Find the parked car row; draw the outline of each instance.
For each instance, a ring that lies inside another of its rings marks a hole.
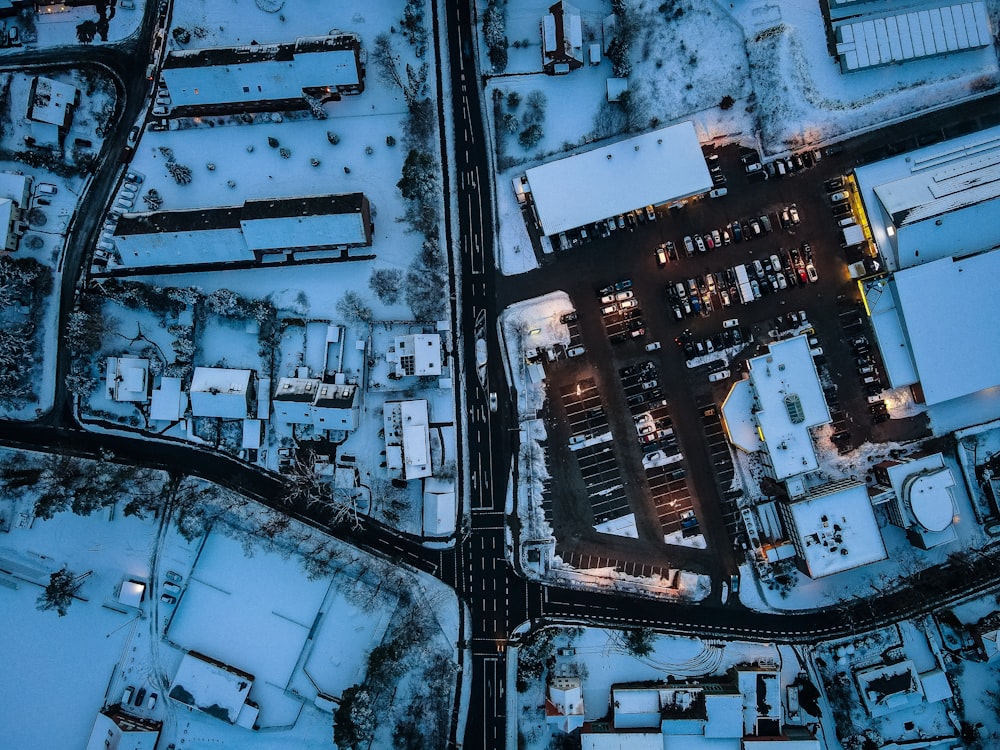
[[[779,178],[788,175],[807,169],[813,166],[822,159],[822,152],[818,149],[791,154],[790,156],[776,159],[769,163],[766,168],[770,176]]]
[[[632,283],[631,279],[624,279],[598,290],[602,318],[611,343],[616,344],[639,338],[646,334],[645,323],[638,301],[631,290]]]
[[[732,319],[735,325],[726,326],[730,321],[725,321],[723,330],[702,339],[695,339],[690,330],[686,330],[675,339],[675,343],[683,350],[685,361],[689,363],[693,360],[728,349],[745,346],[748,340],[746,334],[740,327],[737,319]],[[728,374],[723,377],[729,378]]]

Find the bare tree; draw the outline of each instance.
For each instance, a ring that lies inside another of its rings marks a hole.
[[[304,457],[297,456],[287,477],[288,481],[287,489],[282,499],[286,505],[301,505],[307,508],[323,508],[329,515],[329,524],[334,525],[345,523],[356,529],[361,524],[357,506],[357,501],[360,495],[358,488],[336,488],[323,476],[317,472],[314,453],[306,453]]]

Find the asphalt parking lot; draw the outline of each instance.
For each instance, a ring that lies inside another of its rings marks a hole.
[[[620,560],[648,561],[656,548],[665,564],[678,564],[683,557],[695,568],[722,574],[735,568],[735,502],[731,493],[732,465],[717,416],[705,413],[722,402],[747,357],[759,354],[776,333],[806,329],[820,351],[816,361],[836,415],[840,449],[848,450],[867,439],[896,439],[925,429],[920,420],[878,420],[869,405],[870,385],[863,384],[851,339],[871,336],[846,265],[859,253],[843,247],[834,204],[824,183],[845,171],[845,163],[829,157],[790,175],[762,180],[748,177],[740,148],[726,146],[715,161],[725,178],[726,196],[691,200],[678,209],[657,208],[655,221],[638,219],[604,237],[588,231],[588,241],[552,256],[543,268],[517,279],[517,297],[523,299],[559,288],[569,293],[577,312],[571,324],[572,346],[583,346],[584,354],[546,365],[551,393],[561,394],[559,408],[550,411],[557,434],[550,433],[550,459],[562,455],[553,476],[553,527],[566,553],[607,556],[612,548]],[[592,383],[612,440],[604,448],[569,451],[564,448],[582,425],[579,409],[565,394],[583,380]],[[642,456],[663,448],[644,445],[633,421],[648,396],[665,402],[664,417],[672,420],[667,454],[683,457],[676,463],[649,466]],[[663,535],[674,532],[693,513],[713,555],[671,546],[663,553]],[[621,513],[626,506],[636,515],[638,541],[599,535],[589,526],[610,514]],[[656,367],[656,386],[642,387],[654,377],[633,382],[623,371],[648,360]],[[680,281],[702,309],[677,314],[678,297],[667,291]],[[758,288],[754,294],[733,293],[734,269],[742,264]],[[734,221],[743,235],[766,215],[772,231],[761,226],[759,238],[736,240]],[[684,237],[700,236],[707,249],[687,254]],[[712,343],[713,352],[693,357],[686,344]],[[582,474],[563,475],[572,452]],[[720,247],[707,248],[706,236],[723,240]],[[790,322],[802,312],[809,323],[799,326]],[[558,434],[562,410],[571,422]],[[794,205],[797,222],[782,216]],[[656,255],[669,242],[675,252]],[[802,279],[807,256],[813,269]],[[723,322],[737,319],[735,331]]]

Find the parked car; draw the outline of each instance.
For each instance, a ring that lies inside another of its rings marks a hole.
[[[849,199],[849,192],[845,190],[830,194],[830,199],[832,203],[838,203]]]
[[[567,349],[567,356],[572,358],[573,357],[577,357],[582,355],[586,352],[585,347],[581,346],[575,346]]]
[[[656,220],[656,216],[654,208],[652,205],[647,205],[645,208],[645,214],[647,219],[652,222]]]
[[[630,299],[619,303],[619,308],[624,311],[625,310],[637,307],[638,305],[638,301],[634,299]]]
[[[806,271],[808,278],[810,282],[818,282],[818,274],[812,262],[806,263]]]
[[[609,315],[614,313],[618,311],[617,305],[613,304],[605,305],[605,306],[601,307],[600,311],[602,315]]]
[[[711,373],[708,377],[708,381],[711,383],[719,382],[725,380],[729,378],[731,374],[729,370],[725,369],[717,372]]]
[[[648,343],[645,347],[645,351],[650,352],[658,350],[661,348],[661,343],[658,341]]]
[[[614,285],[615,291],[621,291],[629,289],[634,285],[631,279],[623,279],[618,281]]]

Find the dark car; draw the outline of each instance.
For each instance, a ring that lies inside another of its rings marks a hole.
[[[614,286],[615,291],[623,291],[629,289],[634,285],[631,279],[624,279],[615,283]]]
[[[575,321],[579,318],[577,314],[574,310],[574,312],[563,314],[560,318],[560,323],[567,323]]]

